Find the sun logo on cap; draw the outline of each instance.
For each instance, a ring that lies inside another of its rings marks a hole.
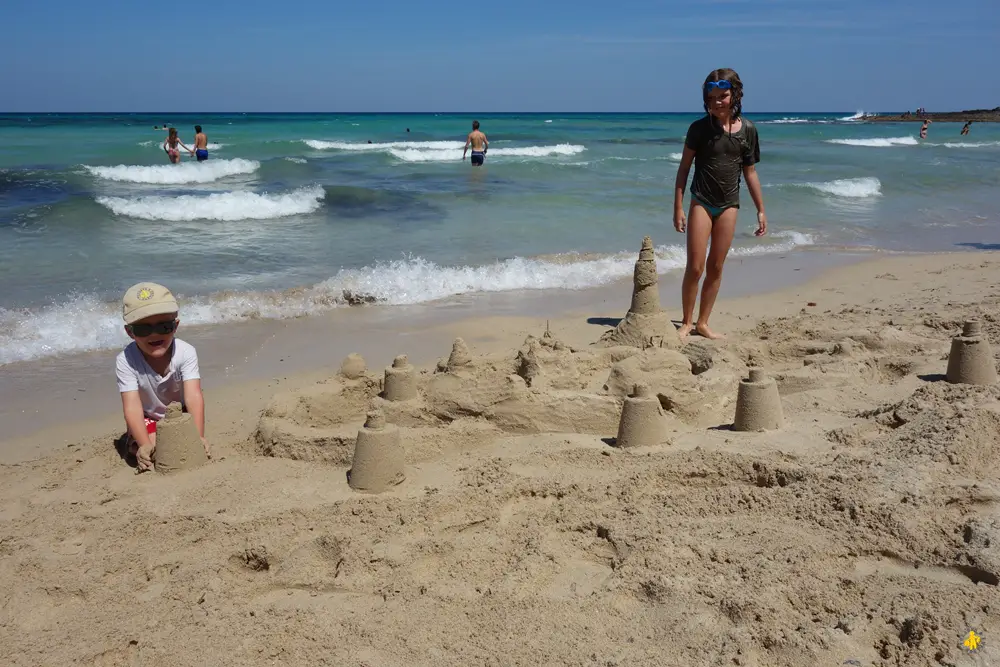
[[[141,301],[145,301],[151,299],[154,295],[153,291],[148,288],[143,288],[138,291],[137,295],[137,299]]]

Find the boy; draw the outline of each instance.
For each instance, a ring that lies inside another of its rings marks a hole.
[[[129,448],[137,457],[139,472],[153,469],[153,455],[155,448],[156,422],[163,418],[170,403],[181,402],[184,410],[192,415],[207,453],[209,449],[204,436],[204,399],[201,388],[197,355],[194,346],[174,337],[179,324],[177,301],[168,289],[155,283],[144,282],[134,285],[127,290],[123,299],[123,316],[126,332],[133,341],[116,358],[117,380],[129,437]]]
[[[196,125],[195,128],[196,133],[195,140],[195,154],[198,162],[204,161],[208,159],[208,151],[207,146],[208,144],[207,137],[202,130],[201,125]]]

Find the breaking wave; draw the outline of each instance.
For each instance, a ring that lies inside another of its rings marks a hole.
[[[602,285],[632,275],[636,255],[633,250],[607,255],[581,255],[572,253],[534,258],[517,257],[481,266],[443,266],[416,256],[355,269],[342,269],[328,279],[310,286],[278,291],[223,292],[211,295],[180,299],[185,324],[207,324],[265,318],[274,319],[298,317],[346,305],[371,302],[393,305],[419,304],[468,293],[545,289],[580,289]],[[83,295],[39,310],[0,310],[0,365],[67,353],[117,347],[129,342],[122,330],[120,304],[106,302],[94,295]],[[811,236],[795,232],[784,232],[774,235],[775,243],[764,242],[731,250],[735,257],[787,252],[793,248],[813,244]],[[661,273],[684,267],[686,253],[682,246],[658,246],[657,267]]]
[[[260,163],[253,160],[237,159],[211,160],[201,162],[183,162],[179,164],[173,164],[149,166],[139,165],[121,165],[106,167],[84,165],[84,169],[91,174],[102,179],[123,182],[150,184],[172,184],[209,183],[229,176],[254,173],[260,167]]]
[[[284,194],[274,195],[240,191],[210,194],[206,196],[189,195],[171,196],[150,196],[131,198],[100,196],[95,200],[118,215],[148,220],[180,221],[211,220],[231,221],[253,219],[271,219],[312,212],[318,209],[325,194],[324,188],[317,186],[298,189]]]

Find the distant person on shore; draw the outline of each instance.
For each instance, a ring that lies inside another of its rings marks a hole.
[[[740,202],[740,183],[743,176],[756,208],[758,225],[754,235],[760,237],[767,233],[767,221],[761,188],[755,165],[760,159],[759,139],[755,125],[742,117],[743,85],[737,73],[730,68],[711,71],[703,85],[703,104],[707,114],[689,126],[675,184],[673,221],[676,231],[687,234],[687,263],[682,285],[683,320],[678,332],[682,340],[693,331],[706,338],[715,339],[723,337],[709,329],[709,318],[720,288],[723,266],[734,236]],[[683,197],[692,161],[695,168],[691,189],[690,218],[684,216]],[[698,320],[692,319],[702,273],[706,274],[702,290]]]
[[[196,125],[194,129],[196,130],[195,141],[195,154],[198,162],[204,161],[208,159],[208,140],[200,125]]]
[[[930,120],[924,120],[923,125],[922,125],[919,133],[920,139],[926,139],[927,137],[929,126],[931,122]]]
[[[964,125],[961,131],[961,136],[965,136],[969,134],[971,123],[972,125],[973,121],[967,121]]]
[[[176,164],[180,162],[180,154],[177,146],[182,147],[194,156],[194,151],[187,147],[179,140],[176,128],[170,127],[168,135],[163,144],[163,147],[169,158],[171,163]]]
[[[190,413],[201,437],[206,453],[210,451],[205,436],[205,411],[197,354],[193,346],[174,337],[179,324],[177,300],[168,289],[158,284],[145,282],[131,286],[123,296],[122,311],[126,334],[133,340],[116,358],[116,376],[128,432],[126,441],[129,453],[136,455],[138,472],[153,470],[157,422],[165,417],[168,405],[179,401],[184,411]]]
[[[488,141],[486,135],[480,131],[480,124],[478,120],[474,120],[472,125],[473,129],[469,134],[463,152],[462,158],[464,162],[467,153],[471,146],[471,162],[472,166],[483,166],[486,153],[488,149]]]

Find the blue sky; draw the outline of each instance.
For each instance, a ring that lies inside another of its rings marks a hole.
[[[644,0],[504,0],[494,3],[399,0],[287,0],[280,2],[218,0],[155,2],[128,0],[2,0],[0,14],[5,33],[0,45],[0,111],[686,111],[700,109],[699,84],[712,68],[729,66],[739,71],[746,88],[744,108],[749,111],[833,111],[913,109],[949,110],[1000,106],[993,69],[1000,59],[1000,0],[687,0],[683,2]]]

